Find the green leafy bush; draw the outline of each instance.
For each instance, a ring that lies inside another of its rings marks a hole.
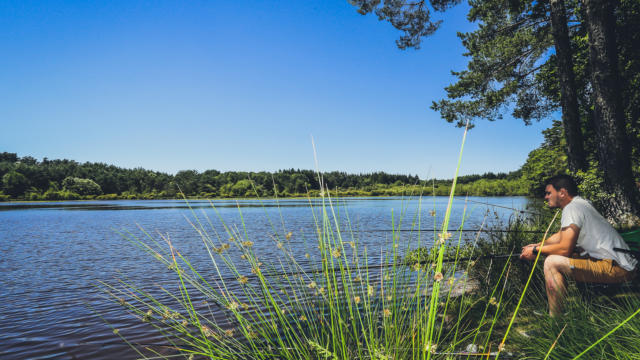
[[[13,197],[22,196],[29,187],[30,185],[29,180],[22,174],[16,171],[10,171],[3,176],[2,179],[3,188],[5,193]]]
[[[62,182],[62,186],[65,191],[69,191],[81,195],[98,195],[102,194],[102,189],[97,183],[90,179],[86,179],[74,177],[66,177]]]
[[[116,194],[102,194],[104,195],[99,195],[95,198],[98,200],[116,200],[120,197]]]
[[[51,189],[49,189],[42,195],[41,199],[50,201],[53,200],[80,200],[81,198],[82,197],[78,194],[70,191],[63,190],[59,191]]]

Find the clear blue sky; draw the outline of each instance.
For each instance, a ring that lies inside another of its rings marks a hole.
[[[173,173],[181,169],[256,170],[274,170],[288,168],[314,169],[311,134],[316,141],[320,170],[342,170],[352,173],[382,171],[448,179],[453,175],[462,132],[429,109],[430,102],[444,97],[444,87],[453,81],[449,70],[463,70],[467,62],[455,31],[468,31],[475,26],[466,21],[466,8],[460,5],[444,15],[435,14],[445,22],[436,35],[424,40],[421,50],[397,50],[394,41],[401,34],[388,23],[378,21],[376,16],[362,16],[346,1],[42,1],[7,0],[0,2],[0,98],[0,151],[16,152],[21,155],[108,163],[123,167],[140,167]],[[528,153],[542,142],[541,130],[550,125],[550,120],[527,127],[519,120],[508,119],[498,122],[481,121],[469,134],[461,172],[465,174],[516,170],[524,162]]]

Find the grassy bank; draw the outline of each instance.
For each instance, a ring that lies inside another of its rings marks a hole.
[[[326,188],[319,196],[321,206],[310,204],[314,230],[311,234],[299,233],[285,227],[281,219],[267,219],[272,228],[265,235],[269,240],[251,238],[244,230],[244,223],[227,224],[222,217],[212,219],[194,211],[189,220],[209,259],[210,267],[196,268],[185,253],[166,236],[149,234],[143,240],[124,232],[126,238],[159,261],[175,275],[177,287],[172,290],[162,287],[163,297],[152,296],[151,288],[130,283],[124,277],[115,283],[101,283],[106,295],[139,320],[148,323],[164,335],[169,347],[133,347],[142,357],[236,359],[374,359],[543,358],[611,358],[632,359],[638,352],[637,337],[640,330],[640,319],[636,315],[640,305],[638,296],[627,291],[621,298],[591,296],[586,300],[574,284],[570,288],[566,317],[557,319],[548,318],[539,261],[535,264],[521,263],[514,257],[493,257],[485,255],[518,253],[522,245],[539,240],[546,233],[558,226],[550,214],[524,218],[515,213],[507,227],[509,231],[479,231],[473,239],[462,240],[466,209],[459,229],[449,229],[453,190],[441,224],[426,230],[421,222],[423,212],[436,217],[436,210],[427,206],[429,198],[420,198],[416,217],[407,218],[405,208],[392,213],[392,234],[380,253],[369,253],[352,230],[346,205],[335,200],[336,193]],[[254,249],[254,241],[272,241],[280,256],[265,256]],[[298,259],[290,241],[300,237],[310,251]],[[404,254],[423,247],[427,249],[407,259]],[[395,229],[412,229],[402,240]],[[114,332],[126,339],[126,329],[113,328]],[[225,232],[215,231],[214,222],[222,226]],[[456,189],[455,177],[450,189]]]

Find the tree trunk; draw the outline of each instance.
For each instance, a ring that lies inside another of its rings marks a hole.
[[[586,11],[586,20],[588,28],[591,72],[591,83],[593,91],[594,109],[594,120],[598,146],[599,165],[604,174],[604,190],[613,196],[605,207],[603,215],[620,227],[628,227],[640,223],[640,195],[635,185],[631,168],[630,149],[624,130],[624,121],[619,82],[619,74],[617,66],[617,54],[615,34],[614,1],[610,0],[583,0]]]
[[[572,52],[570,44],[564,0],[550,0],[551,10],[551,21],[556,53],[562,114],[567,150],[568,164],[571,171],[586,170],[586,161],[581,128],[577,95],[577,91],[575,83],[575,76],[573,71]]]

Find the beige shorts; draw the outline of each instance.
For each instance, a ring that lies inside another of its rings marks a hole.
[[[609,259],[579,258],[569,258],[571,270],[574,279],[579,282],[606,283],[620,283],[632,280],[636,276],[636,271],[628,271],[616,264],[613,260]]]

